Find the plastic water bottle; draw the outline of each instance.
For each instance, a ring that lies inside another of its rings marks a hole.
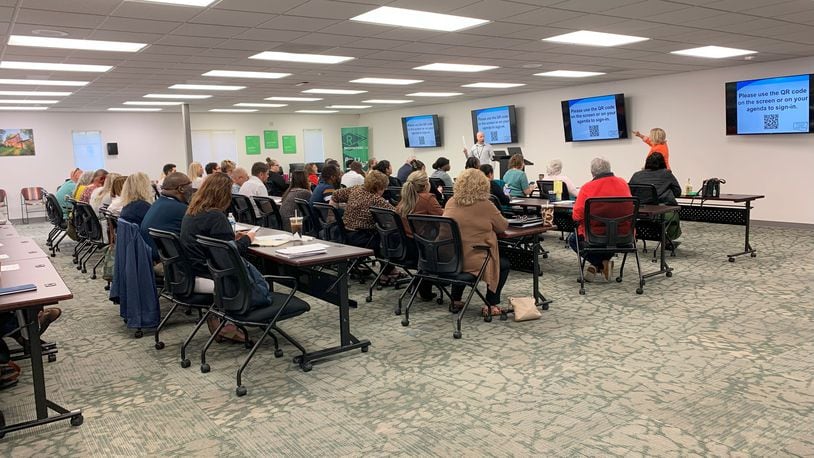
[[[687,183],[685,187],[685,196],[691,195],[693,191],[693,188],[690,180],[688,177]]]
[[[233,214],[229,212],[228,216],[228,220],[233,232],[236,232],[236,220]]]

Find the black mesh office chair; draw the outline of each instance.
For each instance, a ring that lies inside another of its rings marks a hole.
[[[225,241],[204,237],[197,237],[197,242],[203,246],[206,252],[207,264],[214,282],[214,303],[209,312],[221,318],[221,323],[211,335],[201,353],[201,372],[208,373],[211,367],[206,362],[206,351],[228,321],[238,326],[263,328],[263,333],[253,346],[238,370],[236,376],[236,394],[241,397],[247,393],[247,389],[242,383],[242,374],[250,361],[267,336],[274,330],[305,354],[305,348],[277,326],[277,322],[298,316],[310,310],[310,304],[294,296],[298,288],[296,279],[292,277],[264,275],[264,279],[269,282],[271,305],[256,308],[252,308],[251,300],[253,287],[247,268],[233,241]],[[274,281],[290,288],[290,292],[286,294],[273,291]],[[283,353],[279,347],[275,338],[275,357],[282,357]],[[301,367],[305,372],[311,369],[311,362],[302,362]]]
[[[87,250],[78,258],[77,269],[83,273],[87,273],[87,264],[93,255],[99,250],[108,246],[108,244],[104,239],[104,232],[98,217],[93,209],[89,204],[81,202],[77,202],[74,209],[78,216],[79,225],[77,227],[77,235],[86,242]],[[96,279],[96,270],[100,262],[97,262],[93,269],[92,279]]]
[[[643,252],[647,252],[646,241],[653,241],[657,243],[656,247],[653,251],[653,257],[652,262],[657,262],[656,256],[659,251],[659,245],[661,242],[661,235],[662,227],[660,219],[645,219],[640,217],[637,221],[636,226],[636,231],[637,239],[643,241]],[[630,191],[632,196],[638,198],[640,205],[659,205],[659,198],[657,188],[651,184],[629,184]],[[681,243],[678,241],[668,241],[665,248],[671,251],[671,256],[675,256],[675,249]],[[662,218],[665,216],[660,214],[658,218]]]
[[[536,183],[538,189],[540,193],[540,197],[545,199],[554,193],[554,180],[537,180]],[[562,185],[561,200],[570,200],[570,194],[564,182]]]
[[[323,240],[344,244],[348,243],[347,231],[344,225],[341,213],[339,209],[326,203],[314,202],[312,209],[312,218],[316,221],[319,228],[316,238]],[[348,267],[348,274],[358,279],[360,283],[364,283],[367,278],[375,273],[370,265],[372,258],[355,258]],[[336,279],[328,289],[329,291],[334,289],[340,279]],[[374,240],[370,240],[363,248],[373,248],[372,244]]]
[[[317,238],[321,229],[319,222],[309,201],[295,197],[295,203],[301,217],[303,217],[303,235],[308,235]]]
[[[247,196],[239,194],[232,194],[232,205],[231,205],[236,221],[240,223],[252,225],[252,226],[257,225],[257,219],[251,199]]]
[[[50,193],[46,195],[46,213],[49,221],[53,226],[47,237],[46,246],[51,250],[51,257],[55,257],[56,252],[59,251],[59,245],[67,234],[67,222],[63,214],[62,209],[55,195]]]
[[[259,223],[265,227],[276,229],[282,229],[283,225],[279,207],[274,199],[270,197],[260,196],[253,196],[252,198],[260,213]]]
[[[457,285],[471,288],[457,317],[453,337],[457,339],[462,338],[461,321],[474,294],[478,295],[488,308],[488,303],[483,295],[476,287],[482,279],[487,265],[491,258],[488,246],[474,246],[473,249],[485,251],[484,261],[477,276],[463,270],[463,247],[459,227],[453,219],[440,216],[416,215],[408,215],[408,221],[411,227],[418,252],[418,269],[415,276],[418,281],[405,310],[402,325],[409,326],[409,313],[421,282],[430,280],[440,287],[443,293],[450,297],[450,309],[452,305],[452,297],[446,290],[445,285]],[[490,313],[483,319],[489,323],[492,318]],[[507,319],[504,312],[500,320]]]
[[[639,283],[636,293],[642,295],[645,282],[642,276],[635,236],[635,224],[637,220],[639,203],[638,199],[633,197],[608,197],[604,198],[588,198],[585,203],[585,239],[581,242],[577,236],[577,255],[579,267],[580,294],[585,295],[585,280],[583,271],[586,261],[584,257],[587,254],[609,254],[624,253],[623,259],[616,281],[621,283],[627,255],[633,253],[636,259]]]
[[[408,278],[398,279],[394,285],[397,290],[403,284],[412,284],[414,278],[411,271],[417,268],[416,260],[409,260],[409,249],[414,243],[406,234],[401,216],[391,209],[375,207],[370,208],[379,237],[379,252],[382,257],[377,257],[381,264],[378,274],[370,285],[366,302],[372,302],[374,288],[381,290],[382,286],[379,282],[381,277],[389,266],[394,266],[400,268],[408,274]],[[411,288],[407,288],[399,297],[398,304],[394,311],[397,316],[401,313],[402,299]]]

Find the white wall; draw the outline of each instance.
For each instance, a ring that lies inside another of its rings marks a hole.
[[[53,193],[74,167],[72,141],[72,131],[101,130],[103,143],[118,142],[119,156],[105,156],[105,169],[124,174],[142,171],[157,179],[164,163],[176,163],[183,172],[186,168],[181,113],[63,113],[5,112],[0,114],[0,127],[5,128],[33,128],[36,155],[31,157],[0,157],[0,187],[8,192],[11,218],[20,218],[19,189],[29,186],[40,186]],[[263,160],[268,156],[277,158],[285,164],[292,162],[303,162],[303,128],[323,129],[326,155],[341,159],[340,128],[358,125],[358,115],[329,116],[315,115],[274,115],[254,114],[240,115],[192,113],[190,127],[194,130],[235,130],[239,164],[248,168],[254,162]],[[261,155],[246,156],[244,140],[245,135],[257,135],[262,136],[262,130],[278,130],[279,135],[297,135],[297,155],[282,154],[282,137],[279,150],[263,150]]]
[[[689,177],[697,190],[704,178],[721,177],[728,181],[721,190],[726,193],[765,194],[766,199],[757,201],[753,213],[754,219],[814,224],[814,206],[809,193],[798,189],[810,183],[814,164],[814,135],[725,136],[724,82],[764,77],[811,73],[814,68],[814,57],[770,63],[749,65],[669,76],[581,86],[563,89],[396,110],[388,112],[362,115],[358,124],[371,127],[372,152],[378,159],[390,159],[398,168],[407,156],[414,154],[429,166],[439,155],[451,159],[453,175],[462,169],[465,161],[462,151],[461,135],[472,141],[470,110],[513,103],[517,107],[520,144],[526,157],[536,165],[527,167],[527,174],[532,178],[545,171],[545,163],[559,157],[564,163],[563,171],[577,184],[590,180],[589,163],[594,156],[602,155],[609,159],[616,174],[627,179],[642,166],[648,147],[635,137],[627,140],[577,143],[565,143],[560,107],[561,100],[623,92],[626,96],[629,130],[647,131],[652,127],[661,127],[667,130],[671,167],[683,187]],[[444,147],[429,149],[404,149],[400,117],[420,114],[439,114],[442,118]]]

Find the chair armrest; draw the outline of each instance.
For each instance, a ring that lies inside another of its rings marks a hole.
[[[294,277],[289,276],[269,275],[262,275],[263,278],[267,280],[272,280],[272,282],[276,282],[281,283],[284,285],[292,288],[292,292],[298,291],[298,280]]]

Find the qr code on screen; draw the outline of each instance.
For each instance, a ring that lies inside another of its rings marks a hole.
[[[764,129],[778,129],[779,125],[779,114],[769,114],[763,116]]]
[[[592,137],[599,137],[599,126],[597,125],[590,125],[589,128],[589,136]]]
[[[490,131],[490,140],[491,142],[495,142],[498,141],[498,132],[496,131]]]
[[[423,136],[419,136],[418,139],[418,144],[423,145],[425,144],[425,137]]]

